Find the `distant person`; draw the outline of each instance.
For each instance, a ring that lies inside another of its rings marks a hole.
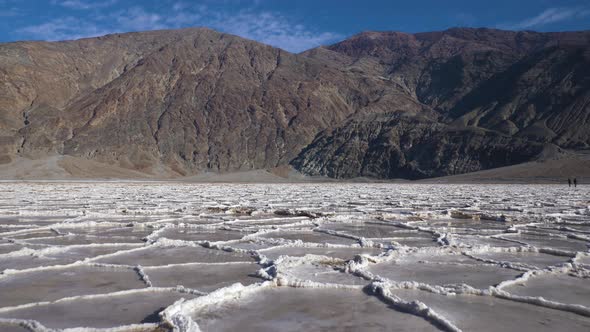
[[[573,180],[574,187],[577,187],[577,180],[575,177]]]
[[[569,177],[568,179],[568,186],[571,187],[572,183],[572,181]]]

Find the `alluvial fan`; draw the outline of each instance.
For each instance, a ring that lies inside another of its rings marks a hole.
[[[400,331],[519,331],[590,330],[590,187],[569,188],[553,185],[328,184],[200,184],[161,182],[7,183],[0,184],[0,331],[47,331],[62,330],[91,331],[276,331],[327,330]]]

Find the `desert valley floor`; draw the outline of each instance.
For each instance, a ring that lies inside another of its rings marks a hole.
[[[0,331],[348,331],[590,331],[590,185],[573,188],[561,185],[442,185],[420,184],[209,184],[150,182],[53,182],[0,182]]]

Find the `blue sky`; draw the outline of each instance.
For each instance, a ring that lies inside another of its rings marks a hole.
[[[333,43],[361,31],[372,30],[391,30],[409,32],[441,30],[451,27],[488,27],[517,30],[557,31],[590,29],[590,0],[497,0],[493,1],[465,0],[406,0],[402,1],[386,0],[290,0],[109,0],[0,0],[0,42],[23,40],[59,40],[98,36],[110,33],[200,26],[204,26],[256,40],[294,52],[298,52],[320,45]]]

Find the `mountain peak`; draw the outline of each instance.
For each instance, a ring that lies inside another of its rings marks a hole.
[[[0,162],[9,163],[19,157],[37,158],[56,154],[88,159],[153,174],[162,171],[170,175],[190,175],[202,171],[229,171],[271,168],[290,164],[308,174],[347,177],[363,176],[417,178],[461,173],[533,160],[549,143],[562,148],[590,147],[590,124],[578,120],[590,118],[586,100],[590,99],[588,32],[556,33],[516,32],[482,28],[454,28],[437,32],[417,33],[365,31],[339,43],[295,55],[257,42],[205,28],[191,28],[119,34],[57,43],[36,42],[0,44],[0,83],[4,87],[0,99]],[[572,43],[576,48],[554,47]]]

